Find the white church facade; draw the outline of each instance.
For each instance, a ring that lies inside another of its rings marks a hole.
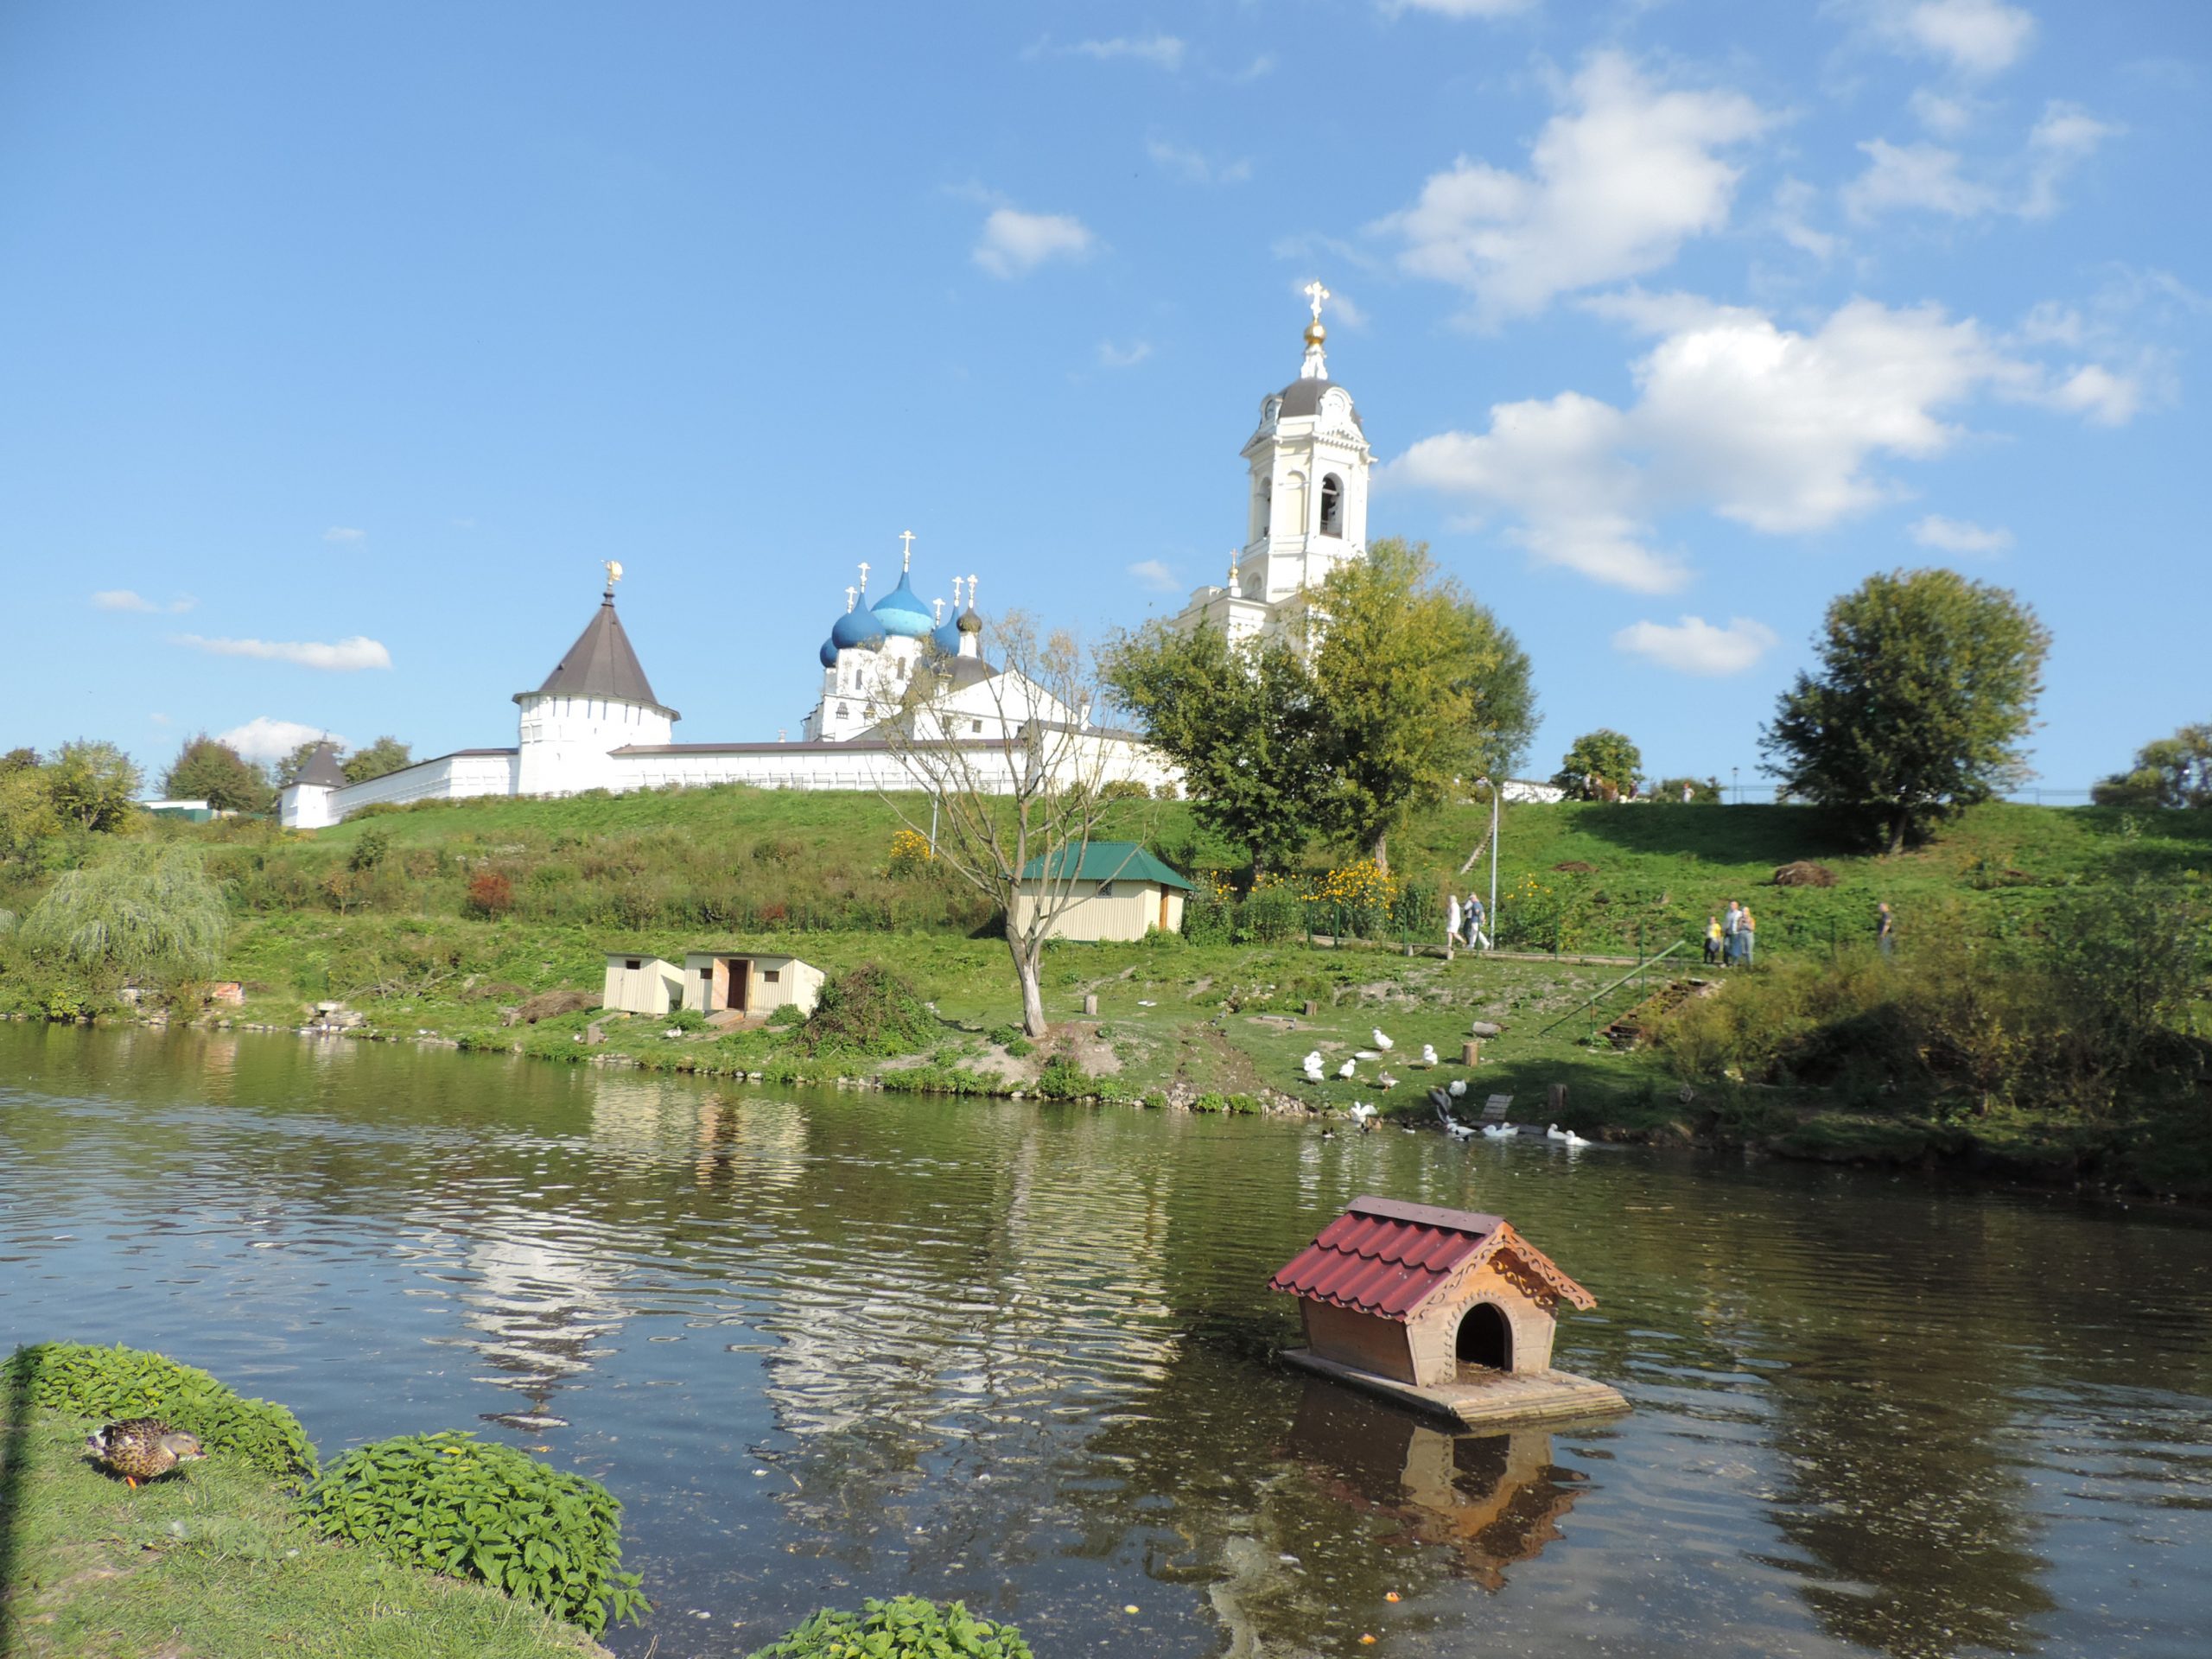
[[[518,693],[516,746],[456,751],[357,785],[346,782],[331,745],[321,745],[280,795],[280,819],[288,828],[322,828],[371,804],[489,796],[551,796],[738,783],[772,788],[903,791],[927,787],[914,754],[916,742],[957,753],[966,775],[1010,791],[1030,745],[1017,740],[1033,725],[1052,734],[1055,760],[1093,787],[1122,781],[1154,791],[1179,783],[1178,772],[1135,734],[1092,724],[1090,709],[1069,707],[1011,668],[994,666],[984,655],[985,625],[975,605],[976,577],[956,582],[950,614],[912,589],[911,533],[906,535],[897,585],[869,601],[867,564],[819,652],[820,694],[796,741],[684,742],[675,738],[679,713],[656,696],[614,606],[615,563],[596,613],[539,687]],[[1331,569],[1366,552],[1371,452],[1350,393],[1328,378],[1319,308],[1327,291],[1315,283],[1299,378],[1262,400],[1258,427],[1243,449],[1248,473],[1247,524],[1224,585],[1200,588],[1173,621],[1178,627],[1211,624],[1236,641],[1258,635],[1312,644],[1308,598]],[[927,675],[928,697],[911,700],[910,690]]]

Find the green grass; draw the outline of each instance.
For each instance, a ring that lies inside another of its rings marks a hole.
[[[84,1460],[81,1447],[90,1421],[37,1411],[0,1427],[0,1650],[16,1659],[54,1659],[98,1653],[105,1659],[160,1659],[279,1652],[357,1659],[526,1659],[605,1653],[587,1637],[486,1587],[413,1572],[313,1536],[280,1484],[235,1457],[218,1454],[133,1491]]]

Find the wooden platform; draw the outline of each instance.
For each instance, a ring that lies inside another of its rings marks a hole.
[[[1624,1397],[1611,1387],[1590,1379],[1555,1370],[1533,1374],[1511,1374],[1463,1366],[1459,1382],[1433,1388],[1424,1388],[1338,1363],[1301,1348],[1283,1351],[1281,1357],[1306,1370],[1463,1425],[1481,1426],[1545,1422],[1622,1413],[1630,1408]]]

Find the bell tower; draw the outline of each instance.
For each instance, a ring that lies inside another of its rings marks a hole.
[[[1313,315],[1304,333],[1304,354],[1297,378],[1262,400],[1257,428],[1243,449],[1249,480],[1247,536],[1232,557],[1225,585],[1198,589],[1175,623],[1186,629],[1203,620],[1222,629],[1234,640],[1261,633],[1281,635],[1303,643],[1305,595],[1318,589],[1330,570],[1367,550],[1369,480],[1374,457],[1350,392],[1330,379],[1325,353],[1326,331],[1319,315],[1329,291],[1317,281],[1306,289]]]

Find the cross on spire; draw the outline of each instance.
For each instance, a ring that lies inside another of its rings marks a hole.
[[[866,594],[870,565],[868,562],[863,561],[859,563],[859,570],[861,577],[860,592],[862,595]]]
[[[909,570],[911,567],[911,545],[915,537],[914,532],[907,531],[900,533],[899,538],[902,542],[902,574]]]
[[[1323,302],[1332,296],[1331,291],[1317,279],[1305,286],[1302,291],[1309,299],[1313,320],[1319,322]]]
[[[848,613],[854,610],[860,589],[849,584],[845,589],[848,601]]]

